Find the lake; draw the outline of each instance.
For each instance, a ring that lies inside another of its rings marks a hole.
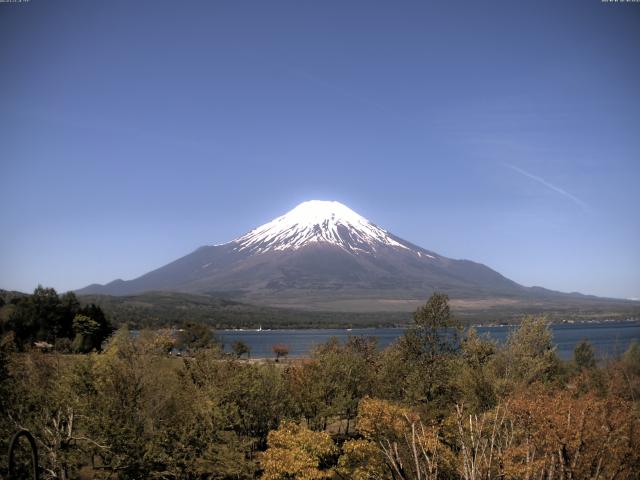
[[[224,342],[225,348],[228,352],[232,343],[237,340],[244,341],[251,349],[251,357],[256,358],[273,357],[272,346],[279,343],[289,346],[289,357],[303,357],[308,355],[314,346],[322,344],[334,336],[343,341],[350,336],[376,337],[380,348],[387,346],[404,333],[404,328],[355,328],[351,330],[343,329],[303,329],[281,330],[224,330],[215,332]],[[634,340],[640,341],[640,322],[603,322],[599,323],[560,324],[551,326],[559,356],[564,359],[570,359],[575,345],[585,338],[591,342],[600,358],[612,357],[623,353]],[[511,326],[483,326],[475,328],[481,334],[487,334],[501,343],[515,327]]]

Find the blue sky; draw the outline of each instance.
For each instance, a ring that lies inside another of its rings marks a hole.
[[[522,284],[617,297],[640,298],[640,5],[581,1],[406,2],[336,1],[134,1],[83,2],[32,0],[26,4],[0,3],[0,219],[0,288],[31,291],[39,282],[63,291],[117,278],[131,279],[204,245],[225,242],[309,199],[338,200],[397,235],[446,256],[479,260]]]

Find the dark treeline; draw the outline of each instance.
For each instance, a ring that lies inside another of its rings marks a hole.
[[[100,350],[103,342],[113,331],[109,321],[100,307],[92,303],[82,306],[74,293],[69,292],[59,296],[55,289],[38,286],[31,295],[6,295],[6,299],[0,296],[0,334],[10,334],[17,347],[22,350],[31,347],[37,342],[41,348],[49,349],[54,347],[57,351],[84,353],[94,350]]]
[[[407,324],[411,318],[411,314],[407,312],[341,312],[298,310],[294,308],[278,308],[248,304],[211,296],[172,292],[149,292],[130,296],[85,295],[80,297],[81,302],[98,304],[108,315],[115,326],[127,325],[131,329],[170,327],[188,322],[204,323],[216,329],[235,328],[318,328],[373,327],[386,327]]]
[[[526,318],[502,346],[461,327],[450,314],[447,297],[436,294],[414,314],[414,322],[406,334],[386,349],[379,351],[373,338],[353,337],[342,343],[334,339],[316,348],[308,359],[255,362],[224,353],[213,339],[199,343],[190,330],[183,340],[193,348],[190,357],[176,358],[167,355],[174,341],[167,331],[143,331],[135,337],[122,327],[107,342],[103,351],[78,356],[27,350],[18,353],[12,336],[5,334],[0,345],[0,437],[5,442],[18,427],[32,430],[40,450],[43,478],[182,479],[334,479],[379,480],[456,479],[637,479],[640,471],[640,345],[634,343],[622,357],[598,362],[589,342],[581,342],[572,361],[562,362],[556,355],[551,333],[544,318]]]

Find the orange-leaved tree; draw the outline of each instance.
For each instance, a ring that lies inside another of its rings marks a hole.
[[[346,441],[343,447],[343,454],[338,463],[338,472],[349,478],[363,478],[417,480],[433,480],[450,477],[455,472],[453,452],[443,443],[437,426],[424,424],[416,413],[407,407],[384,400],[365,398],[360,403],[357,420],[357,431],[364,439]]]
[[[576,396],[568,390],[553,390],[536,386],[517,393],[507,402],[507,416],[514,425],[514,440],[505,453],[504,461],[506,477],[558,479],[634,479],[640,469],[640,456],[639,419],[630,402],[612,396],[604,398],[591,394]]]

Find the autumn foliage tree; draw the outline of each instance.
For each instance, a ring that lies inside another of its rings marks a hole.
[[[270,432],[267,441],[268,448],[262,456],[262,464],[263,473],[261,479],[266,480],[286,480],[290,479],[309,480],[318,480],[333,477],[333,470],[327,467],[328,460],[336,453],[336,448],[330,435],[325,432],[315,432],[302,425],[289,421],[283,421],[278,429]]]
[[[507,405],[508,415],[514,425],[514,442],[505,453],[504,462],[506,476],[555,479],[580,478],[633,478],[640,470],[640,453],[639,420],[630,403],[617,398],[600,398],[590,393],[577,397],[567,390],[547,390],[542,387],[537,387],[531,390],[520,392],[511,398]]]
[[[272,346],[272,350],[276,356],[276,362],[277,360],[278,362],[281,357],[286,357],[289,353],[289,348],[287,345],[279,343]]]
[[[348,477],[408,480],[434,480],[451,477],[455,473],[454,456],[441,437],[437,424],[425,424],[414,410],[396,403],[378,399],[364,398],[360,404],[357,422],[357,429],[362,438],[348,441],[343,448],[344,452],[338,463],[338,469]]]

